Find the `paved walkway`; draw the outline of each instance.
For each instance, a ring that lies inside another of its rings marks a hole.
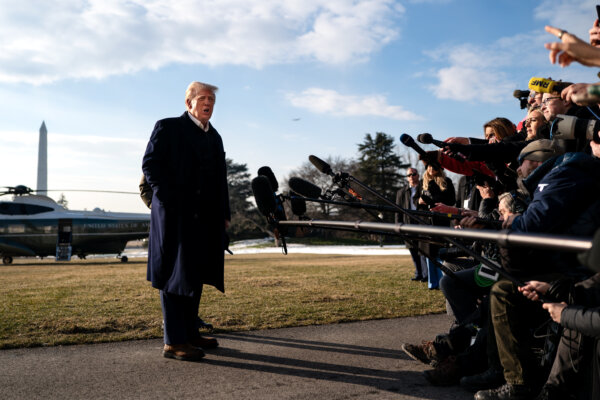
[[[196,363],[166,359],[161,356],[162,342],[158,340],[134,341],[119,343],[9,350],[0,351],[0,399],[199,399],[328,399],[438,399],[461,400],[472,399],[473,395],[458,387],[442,388],[430,386],[421,373],[428,367],[409,358],[399,349],[403,342],[418,343],[448,329],[450,321],[446,314],[420,317],[247,332],[217,335],[221,347],[208,351],[204,360]]]

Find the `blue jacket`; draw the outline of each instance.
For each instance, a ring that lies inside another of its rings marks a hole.
[[[532,200],[528,207],[522,215],[515,218],[510,229],[516,232],[527,233],[535,232],[542,233],[566,233],[570,227],[582,213],[590,207],[596,200],[600,199],[600,160],[584,153],[568,153],[548,160],[534,171],[524,182],[532,195]]]
[[[583,153],[565,153],[567,154],[550,159],[540,166],[523,182],[531,194],[532,199],[527,209],[513,220],[510,230],[521,233],[544,233],[592,236],[593,231],[582,230],[579,222],[589,210],[594,208],[600,196],[600,160]],[[549,251],[542,251],[525,248],[510,248],[501,250],[503,267],[517,276],[525,277],[552,272],[561,272],[576,277],[582,278],[589,273],[576,268],[578,264],[574,254],[566,254]]]

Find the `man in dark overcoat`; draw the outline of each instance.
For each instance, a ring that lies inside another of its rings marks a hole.
[[[224,292],[224,236],[230,220],[225,154],[221,137],[209,121],[212,115],[217,87],[199,82],[192,82],[186,91],[185,102],[187,111],[179,117],[160,120],[155,125],[143,159],[142,170],[152,190],[151,227],[149,240],[147,278],[160,292],[164,323],[164,357],[187,360],[197,360],[204,356],[203,348],[215,348],[218,344],[215,338],[202,337],[199,333],[196,322],[203,285],[209,284]]]
[[[407,177],[408,185],[398,191],[397,194],[396,203],[406,210],[416,210],[418,202],[422,189],[422,183],[419,177],[418,171],[414,168],[409,168],[407,171]],[[428,274],[426,257],[420,254],[415,246],[416,242],[411,241],[404,242],[411,255],[415,268],[415,272],[414,277],[410,280],[417,281],[427,282]],[[411,218],[404,214],[396,214],[396,223],[401,222],[408,224],[414,224],[415,222]]]

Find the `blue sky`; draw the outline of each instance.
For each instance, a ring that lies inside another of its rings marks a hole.
[[[578,82],[597,82],[596,70],[574,65],[565,69],[550,64],[543,43],[555,40],[542,29],[548,23],[586,38],[596,16],[595,1],[373,0],[182,0],[101,0],[23,1],[0,0],[0,186],[36,185],[38,128],[44,120],[48,129],[48,189],[93,189],[136,191],[141,173],[141,158],[155,121],[183,113],[185,88],[192,80],[199,80],[220,86],[212,122],[223,137],[228,158],[247,165],[253,177],[260,166],[269,165],[280,180],[307,160],[308,155],[354,157],[366,133],[384,132],[395,137],[429,132],[439,140],[452,136],[482,136],[482,123],[501,115],[516,123],[525,116],[512,94],[515,89],[525,89],[531,76],[542,76]],[[99,207],[114,211],[146,211],[138,196],[65,193],[72,209]]]

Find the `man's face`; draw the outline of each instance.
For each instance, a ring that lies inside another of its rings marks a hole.
[[[419,180],[419,175],[416,169],[411,168],[411,169],[408,170],[407,178],[410,186],[412,187],[417,185]]]
[[[555,93],[544,93],[542,100],[542,111],[546,120],[550,122],[555,119],[557,114],[565,114],[569,107],[570,103],[562,99],[558,93],[554,92]]]
[[[518,176],[524,179],[528,177],[538,166],[542,164],[542,162],[538,161],[524,160],[520,167],[517,170]]]
[[[502,220],[505,220],[509,217],[507,216],[513,215],[513,212],[512,214],[504,201],[501,201],[498,206],[498,212],[500,213]]]
[[[204,125],[208,122],[212,115],[215,102],[215,96],[212,91],[206,89],[198,91],[195,98],[186,100],[186,104],[189,112],[196,118],[201,121]]]
[[[539,93],[532,91],[528,99],[528,103],[530,107],[532,107],[541,106],[542,98],[543,97],[542,93]]]

